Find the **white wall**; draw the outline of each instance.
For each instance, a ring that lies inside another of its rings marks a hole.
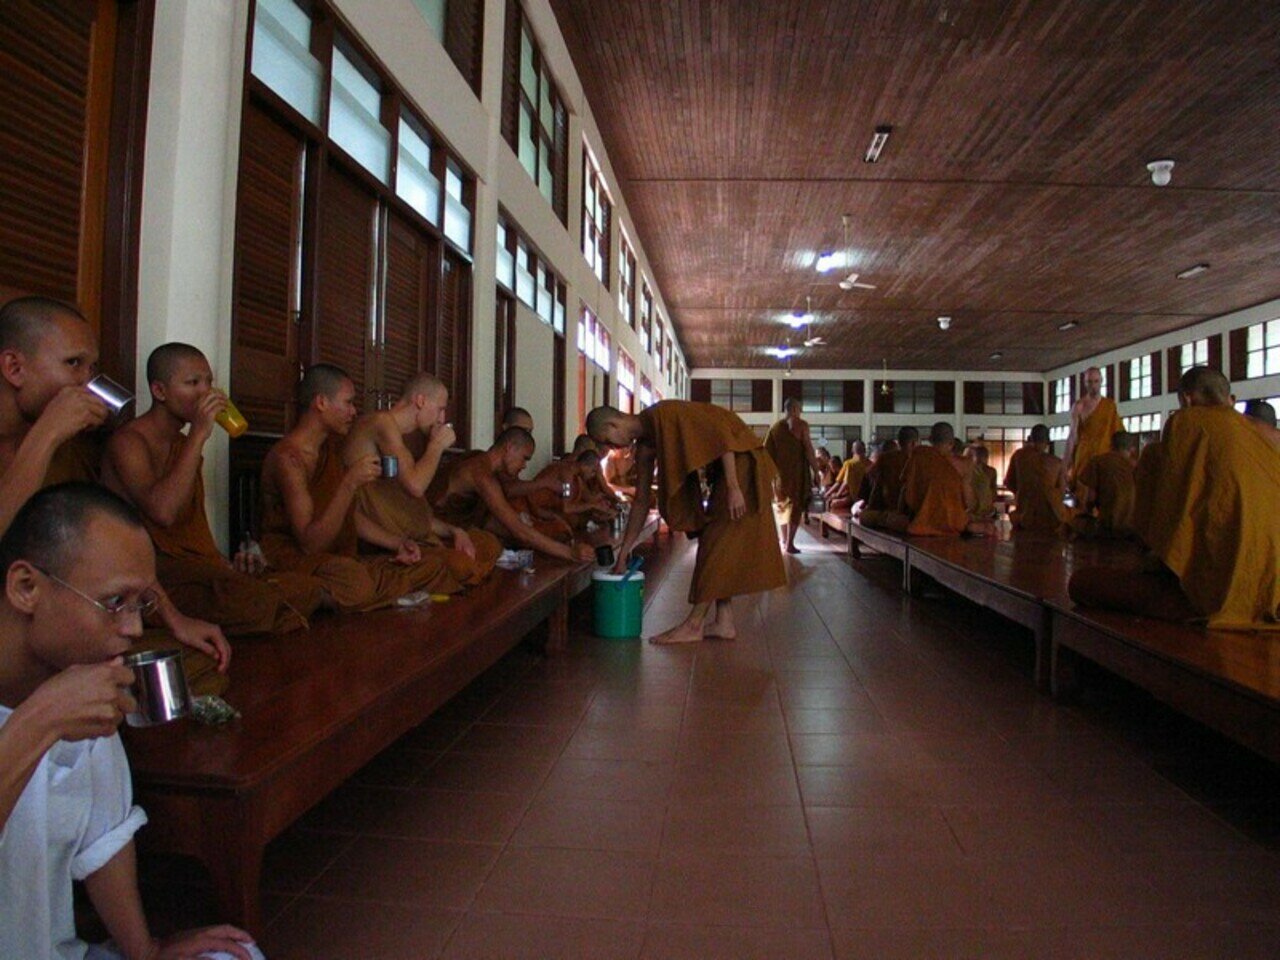
[[[552,459],[552,414],[554,402],[553,377],[549,374],[553,368],[554,333],[539,317],[522,304],[517,304],[516,331],[519,354],[518,363],[528,369],[545,371],[544,375],[516,377],[515,404],[529,410],[535,422],[534,436],[537,448],[525,475],[531,476]]]

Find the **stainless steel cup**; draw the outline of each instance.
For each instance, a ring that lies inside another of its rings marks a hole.
[[[134,395],[126,388],[103,374],[99,374],[93,378],[85,385],[87,389],[102,400],[110,409],[113,415],[119,415],[126,406],[133,401]]]
[[[190,710],[190,698],[180,650],[138,652],[124,657],[124,664],[133,670],[135,678],[133,692],[138,704],[138,712],[130,713],[126,718],[129,726],[144,727],[162,724],[187,715]]]
[[[381,455],[380,459],[381,473],[384,478],[394,478],[398,476],[398,457],[391,455]]]

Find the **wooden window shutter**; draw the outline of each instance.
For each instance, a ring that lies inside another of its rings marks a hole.
[[[801,381],[790,379],[783,379],[781,387],[781,394],[784,407],[788,400],[802,400],[803,392]]]
[[[480,72],[483,38],[483,0],[447,0],[446,11],[444,45],[451,58],[472,89],[479,95],[480,89]]]
[[[1159,396],[1162,392],[1163,383],[1162,376],[1163,372],[1160,360],[1160,354],[1158,350],[1151,354],[1152,384],[1152,396]]]
[[[696,402],[711,403],[711,381],[706,379],[692,379],[689,384],[690,399]]]
[[[94,3],[55,3],[8,0],[0,8],[0,130],[4,130],[4,147],[0,152],[0,303],[15,295],[40,294],[75,302],[80,299],[80,254],[88,130],[88,99]]]
[[[470,327],[470,268],[464,260],[450,251],[445,253],[441,265],[440,306],[434,339],[434,354],[428,357],[429,368],[448,386],[451,399],[450,406],[454,413],[454,426],[458,433],[460,446],[467,446],[467,418],[460,413],[469,410],[468,375]]]
[[[296,254],[303,200],[303,140],[275,121],[251,101],[244,114],[236,214],[231,349],[231,395],[256,433],[283,434],[291,424],[299,359]]]
[[[1025,415],[1031,415],[1040,416],[1044,415],[1046,407],[1045,402],[1045,384],[1037,382],[1024,382],[1022,386],[1023,402],[1023,411]]]
[[[501,133],[514,152],[518,151],[520,59],[522,16],[518,0],[506,0],[505,31],[503,53],[503,82],[501,111]]]
[[[955,383],[952,379],[945,381],[934,381],[934,412],[940,414],[955,414]]]
[[[568,180],[569,152],[568,146],[569,128],[568,111],[557,93],[554,97],[554,154],[552,158],[553,196],[553,209],[562,223],[567,226],[568,200]]]
[[[603,283],[606,289],[611,289],[612,266],[611,253],[612,222],[613,214],[613,205],[606,200],[603,205],[603,213],[601,229],[601,254],[603,265]]]
[[[842,409],[844,413],[864,413],[864,380],[845,380],[843,384]]]
[[[772,412],[772,380],[766,379],[751,379],[752,391],[751,412]]]
[[[1229,331],[1229,372],[1228,377],[1231,381],[1235,381],[1247,379],[1247,335],[1247,327],[1241,327]]]
[[[407,382],[424,369],[427,308],[429,301],[429,272],[436,255],[434,241],[421,233],[400,216],[391,214],[388,223],[386,257],[384,335],[381,384],[392,400],[398,398]]]
[[[1207,366],[1222,373],[1223,368],[1222,345],[1222,334],[1214,334],[1208,338],[1207,361]],[[1176,383],[1172,383],[1171,387],[1176,389]]]
[[[1181,357],[1179,347],[1172,347],[1167,349],[1166,353],[1167,363],[1167,386],[1168,392],[1172,393],[1176,392],[1180,377]]]
[[[1118,382],[1117,377],[1117,369],[1115,364],[1106,365],[1106,376],[1108,387],[1104,394],[1107,397],[1114,399],[1118,396],[1117,386]]]
[[[884,380],[873,380],[873,413],[892,413],[894,404],[893,389],[893,382]],[[884,388],[887,383],[889,389],[886,393]]]
[[[552,444],[554,453],[567,453],[566,431],[567,351],[567,339],[557,333],[553,339],[553,403]],[[514,329],[514,301],[512,301],[512,311],[511,316]]]
[[[1110,383],[1109,395],[1116,397],[1122,402],[1130,400],[1130,374],[1131,362],[1126,360],[1119,363],[1119,381]]]
[[[963,413],[968,414],[983,414],[985,410],[985,402],[984,383],[980,381],[964,381],[963,388]]]
[[[317,274],[319,315],[314,326],[315,343],[312,353],[318,361],[337,365],[345,371],[356,386],[355,404],[360,411],[372,410],[374,405],[366,394],[366,387],[370,382],[366,373],[367,354],[370,343],[370,318],[373,307],[376,199],[336,166],[329,165],[321,194],[321,218]]]

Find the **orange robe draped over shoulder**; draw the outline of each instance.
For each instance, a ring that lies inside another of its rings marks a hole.
[[[698,533],[697,553],[689,601],[698,603],[777,588],[787,583],[771,507],[772,485],[777,469],[758,438],[735,414],[711,404],[676,400],[659,402],[640,413],[646,437],[655,445],[657,459],[658,509],[672,530]],[[728,492],[718,460],[726,453],[734,453],[736,476],[746,504],[746,514],[735,521],[729,517]],[[706,468],[712,491],[708,508],[704,512],[698,470]]]
[[[1215,628],[1280,629],[1280,454],[1231,407],[1187,407],[1171,419],[1162,455],[1164,467],[1151,505],[1145,532],[1151,549],[1176,576],[1191,605]]]
[[[901,494],[903,487],[903,476],[910,453],[899,449],[882,452],[871,470],[873,477],[873,487],[866,506],[873,510],[896,511],[900,509]]]
[[[1015,510],[1012,517],[1014,526],[1025,531],[1058,534],[1063,532],[1070,521],[1070,514],[1063,501],[1064,488],[1060,480],[1061,461],[1050,454],[1027,448],[1017,459],[1014,477],[1016,484]]]
[[[995,511],[996,485],[996,471],[990,467],[976,462],[971,472],[970,480],[974,496],[974,504],[970,515],[973,520],[980,522],[991,521]]]
[[[1100,397],[1097,406],[1087,419],[1080,421],[1073,451],[1071,467],[1073,478],[1078,478],[1085,467],[1093,458],[1111,450],[1113,434],[1124,429],[1116,405],[1109,397]]]
[[[1092,459],[1080,475],[1080,481],[1092,491],[1098,507],[1098,525],[1102,534],[1114,536],[1128,536],[1133,532],[1135,496],[1134,465],[1128,456],[1118,451],[1113,450]]]
[[[789,521],[798,519],[809,502],[812,486],[809,463],[804,443],[792,432],[785,418],[772,425],[766,437],[765,449],[773,460],[779,476],[779,503]]]
[[[910,519],[906,532],[915,536],[957,536],[964,532],[969,521],[964,499],[963,480],[947,456],[934,447],[919,446],[912,452],[907,462],[903,479],[905,506]]]

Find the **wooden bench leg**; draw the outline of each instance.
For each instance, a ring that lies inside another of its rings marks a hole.
[[[830,528],[825,522],[819,521],[820,533],[821,538],[825,540],[830,538]]]
[[[857,560],[862,559],[862,554],[860,542],[850,534],[848,537],[848,553],[851,558]]]
[[[1051,637],[1051,614],[1044,608],[1039,625],[1032,628],[1034,647],[1034,683],[1037,690],[1043,693],[1051,692],[1052,678],[1051,660],[1053,655]]]
[[[233,803],[228,802],[215,814],[209,817],[202,846],[202,859],[211,874],[221,921],[239,926],[256,935],[263,933],[260,896],[260,889],[264,844]]]
[[[923,597],[925,582],[929,579],[926,574],[912,568],[909,559],[903,559],[903,589],[909,596],[916,598]]]
[[[555,653],[562,652],[567,648],[569,632],[569,599],[566,588],[559,604],[552,611],[547,620],[548,629],[546,647],[547,653]]]
[[[1051,642],[1050,685],[1051,694],[1055,700],[1068,701],[1078,696],[1080,689],[1079,667],[1081,658],[1076,652],[1056,642]]]

